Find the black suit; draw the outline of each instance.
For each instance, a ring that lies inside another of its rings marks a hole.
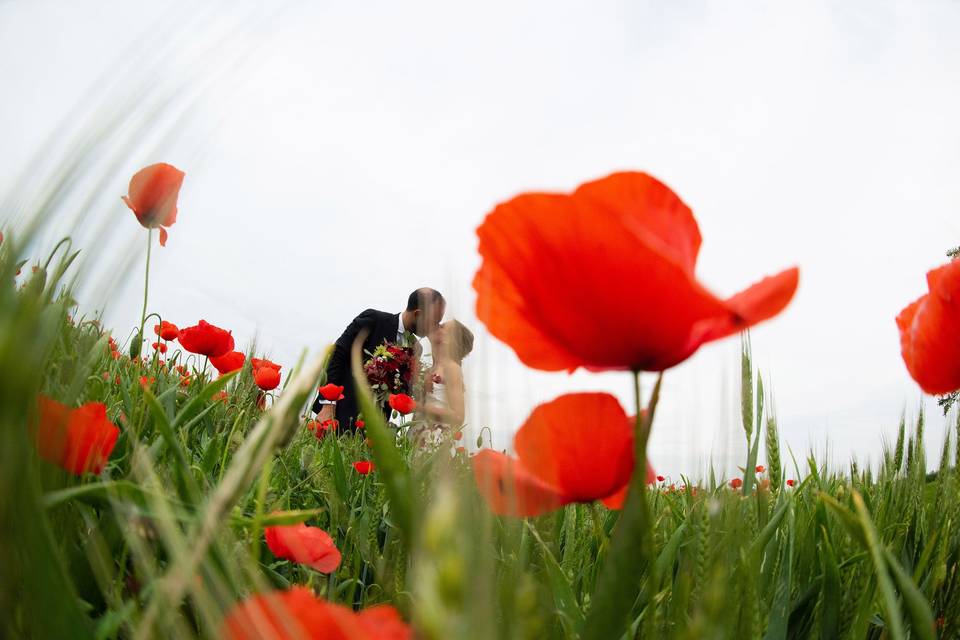
[[[400,322],[400,314],[393,314],[368,308],[353,320],[336,342],[327,367],[327,382],[344,387],[344,399],[337,402],[336,409],[336,418],[342,431],[354,431],[353,424],[358,412],[351,360],[351,352],[354,342],[360,333],[367,333],[362,348],[361,361],[368,359],[367,352],[373,352],[376,347],[386,341],[392,343],[397,341]],[[313,412],[318,413],[322,408],[319,394],[313,406]]]

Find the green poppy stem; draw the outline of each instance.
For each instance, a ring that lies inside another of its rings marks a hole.
[[[148,235],[146,259],[144,286],[144,295],[140,326],[140,339],[143,339],[144,326],[147,312],[149,281],[150,262],[152,242],[152,229],[148,229]]]
[[[604,640],[621,637],[628,627],[632,610],[642,592],[644,601],[649,601],[649,590],[654,581],[652,518],[647,498],[646,469],[646,447],[662,381],[662,373],[657,379],[646,414],[642,410],[639,371],[633,373],[636,414],[634,438],[634,467],[625,503],[610,543],[610,550],[601,569],[591,600],[591,608],[581,631],[583,640]]]

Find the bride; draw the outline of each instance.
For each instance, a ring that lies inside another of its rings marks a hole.
[[[439,325],[428,337],[431,345],[433,363],[426,373],[423,386],[424,400],[419,418],[422,426],[413,433],[415,443],[422,448],[430,448],[451,437],[463,425],[465,418],[465,389],[461,362],[472,351],[474,339],[472,332],[455,319]]]

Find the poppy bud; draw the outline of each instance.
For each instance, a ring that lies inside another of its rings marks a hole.
[[[142,344],[142,334],[138,329],[132,338],[129,350],[129,354],[131,359],[135,359],[139,358],[141,352]]]

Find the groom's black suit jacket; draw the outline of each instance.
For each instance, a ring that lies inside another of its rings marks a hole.
[[[336,409],[336,418],[339,423],[341,431],[351,431],[355,429],[354,424],[358,411],[351,359],[351,350],[354,342],[361,333],[366,333],[366,337],[362,345],[361,362],[368,358],[366,352],[373,352],[376,347],[385,342],[396,343],[399,324],[399,315],[367,308],[353,320],[336,342],[326,370],[328,382],[344,387],[344,399],[337,402]],[[319,404],[322,397],[318,395],[312,408],[315,413],[319,412],[323,405]]]

